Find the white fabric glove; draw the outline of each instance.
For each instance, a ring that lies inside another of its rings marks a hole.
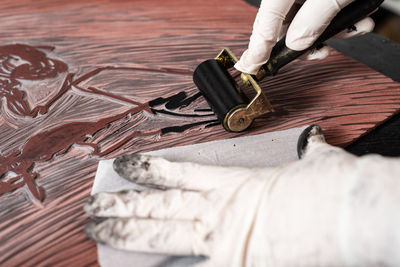
[[[276,42],[286,34],[286,45],[291,49],[300,51],[306,49],[311,46],[330,23],[330,22],[340,10],[355,0],[268,0],[262,0],[260,7],[253,26],[253,30],[247,50],[242,55],[239,61],[236,63],[235,68],[242,72],[252,74],[256,74],[260,67],[267,62],[272,49]],[[368,17],[355,24],[352,30],[345,30],[334,37],[343,38],[347,38],[364,34],[373,30],[374,24],[373,20]],[[311,59],[321,59],[329,55],[329,47],[325,47],[308,53],[302,58]]]
[[[99,193],[91,197],[85,205],[85,211],[92,216],[105,218],[87,225],[86,232],[94,240],[123,250],[180,255],[203,255],[209,258],[198,264],[202,266],[227,266],[232,267],[253,266],[400,266],[400,165],[400,159],[388,159],[375,155],[358,158],[338,148],[330,146],[324,142],[323,136],[318,133],[309,137],[304,159],[277,168],[255,169],[206,166],[190,163],[175,163],[156,157],[134,155],[119,157],[114,163],[115,170],[122,176],[136,183],[159,188],[142,191],[125,191],[117,193]]]

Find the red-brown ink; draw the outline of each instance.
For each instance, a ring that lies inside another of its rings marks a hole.
[[[20,116],[34,117],[39,114],[43,115],[47,113],[49,107],[67,91],[72,86],[84,92],[102,95],[124,101],[133,104],[137,104],[136,102],[125,98],[107,93],[92,87],[86,88],[80,88],[78,84],[96,75],[105,70],[118,70],[141,71],[161,73],[167,73],[179,75],[192,75],[192,71],[165,68],[157,69],[141,68],[119,67],[108,66],[96,69],[73,80],[72,79],[73,74],[68,75],[64,84],[57,94],[48,101],[45,105],[35,107],[31,109],[25,99],[25,93],[21,85],[20,80],[29,80],[33,81],[46,79],[55,77],[60,73],[66,72],[68,68],[67,64],[61,61],[47,57],[46,53],[40,50],[47,50],[52,51],[55,47],[45,46],[34,47],[24,44],[9,44],[11,45],[0,46],[0,98],[5,98],[8,111]]]
[[[31,111],[23,98],[24,94],[19,88],[19,79],[39,80],[53,77],[67,70],[67,65],[61,61],[48,58],[46,54],[31,46],[20,44],[4,46],[0,48],[3,62],[1,75],[4,79],[3,96],[7,98],[8,109],[18,115],[34,117],[39,110],[41,114],[45,114],[50,106],[72,87],[84,92],[101,95],[128,103],[136,106],[120,114],[104,118],[94,122],[75,122],[63,124],[35,135],[26,142],[22,149],[0,158],[0,176],[4,181],[0,181],[0,195],[10,192],[27,184],[30,193],[35,199],[42,201],[45,195],[44,190],[36,185],[34,180],[39,176],[32,171],[35,163],[49,161],[55,156],[66,154],[73,145],[81,145],[93,148],[92,155],[101,157],[115,150],[133,138],[154,135],[159,135],[174,131],[180,132],[198,125],[214,122],[214,120],[207,120],[184,125],[167,127],[146,132],[136,131],[105,150],[100,152],[96,143],[87,142],[89,138],[112,123],[129,115],[145,112],[152,114],[163,113],[174,116],[197,117],[205,117],[214,116],[210,114],[182,114],[162,109],[155,109],[156,106],[164,104],[166,109],[177,109],[188,105],[199,97],[199,93],[187,98],[185,91],[166,98],[158,98],[147,103],[143,103],[106,92],[93,87],[85,88],[79,86],[80,83],[106,70],[120,70],[157,72],[191,76],[191,72],[168,69],[148,69],[144,68],[110,67],[98,68],[75,79],[73,73],[68,73],[60,90],[45,106],[36,107]],[[19,65],[14,65],[11,59],[23,63]],[[14,174],[11,178],[5,179],[9,173]]]
[[[53,47],[42,47],[36,48],[28,45],[20,44],[10,45],[0,46],[0,97],[5,99],[6,104],[9,111],[17,115],[24,116],[35,117],[38,113],[43,114],[47,112],[47,109],[51,102],[44,106],[40,106],[30,109],[29,105],[24,99],[25,94],[23,90],[20,89],[21,85],[20,80],[41,80],[55,77],[60,73],[67,71],[67,66],[65,63],[58,60],[47,57],[45,53],[39,50],[53,50]]]
[[[30,138],[20,151],[17,151],[7,156],[0,158],[0,177],[5,175],[10,172],[14,173],[17,175],[6,181],[0,181],[0,195],[4,193],[10,192],[27,184],[31,194],[41,202],[44,198],[44,191],[40,187],[36,186],[34,180],[38,175],[32,172],[33,166],[35,162],[41,162],[50,160],[55,156],[63,155],[75,144],[93,148],[92,155],[102,157],[122,146],[133,138],[154,135],[159,135],[171,132],[180,132],[198,125],[213,123],[216,120],[207,120],[179,126],[173,126],[145,132],[139,131],[133,131],[130,135],[103,151],[100,151],[96,143],[87,142],[87,140],[106,127],[110,124],[127,116],[143,112],[153,113],[149,108],[149,104],[135,102],[138,106],[130,109],[120,114],[101,119],[96,122],[76,122],[64,124],[49,130],[40,133]],[[178,116],[186,116],[191,117],[191,115],[179,114],[175,114]],[[206,114],[205,117],[214,116],[211,114]]]

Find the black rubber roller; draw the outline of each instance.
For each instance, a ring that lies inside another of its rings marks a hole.
[[[231,111],[239,107],[246,106],[247,104],[245,100],[240,93],[235,82],[227,70],[215,59],[211,59],[201,63],[194,72],[193,78],[194,82],[209,104],[223,125],[225,129],[229,131],[224,122],[226,115]]]

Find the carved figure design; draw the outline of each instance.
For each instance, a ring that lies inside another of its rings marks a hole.
[[[93,87],[83,88],[79,84],[105,70],[144,70],[156,72],[168,72],[164,70],[151,70],[136,68],[101,67],[76,78],[74,73],[68,73],[58,93],[43,106],[36,107],[31,110],[24,100],[24,94],[20,87],[19,79],[44,79],[54,77],[58,74],[67,70],[67,65],[61,61],[48,58],[44,53],[33,47],[26,45],[18,44],[0,47],[2,63],[0,78],[2,82],[1,92],[6,101],[9,110],[18,115],[34,117],[39,113],[44,115],[50,106],[66,92],[73,87],[80,91],[96,94],[128,103],[133,106],[123,113],[103,118],[95,122],[87,121],[62,124],[51,129],[38,133],[27,141],[22,148],[8,155],[0,157],[0,195],[13,191],[26,185],[33,197],[41,202],[45,196],[44,190],[36,185],[35,180],[39,175],[33,172],[34,162],[42,162],[51,160],[55,156],[65,155],[73,145],[81,145],[94,149],[91,155],[102,157],[117,149],[135,137],[158,135],[173,131],[182,131],[200,124],[206,124],[213,125],[216,121],[213,114],[208,110],[195,112],[191,114],[182,114],[171,111],[182,106],[187,106],[201,95],[197,94],[189,97],[183,92],[164,98],[160,97],[145,103],[140,102],[112,94]],[[98,145],[90,140],[101,130],[107,128],[110,124],[119,120],[139,113],[146,112],[150,114],[163,113],[172,116],[201,117],[209,117],[193,123],[178,126],[174,125],[164,128],[155,129],[148,131],[135,131],[107,149],[100,151]]]
[[[34,117],[38,114],[46,114],[48,106],[55,100],[51,100],[44,106],[40,106],[30,109],[29,105],[24,99],[25,94],[21,87],[20,80],[40,80],[54,77],[58,74],[66,71],[68,67],[65,63],[58,60],[47,57],[45,53],[39,50],[52,50],[55,48],[47,46],[37,47],[21,44],[0,46],[0,97],[3,98],[8,110],[16,115]]]

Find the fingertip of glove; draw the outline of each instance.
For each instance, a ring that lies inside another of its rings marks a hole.
[[[98,229],[96,229],[96,226],[106,220],[103,218],[94,218],[94,219],[88,222],[85,226],[84,231],[85,233],[89,238],[90,239],[96,242],[101,244],[105,244],[105,242],[99,238],[98,231]]]
[[[91,221],[87,223],[84,229],[85,234],[92,240],[96,241],[96,239],[93,232],[94,232],[94,229],[96,225],[96,222],[92,221]]]
[[[265,62],[255,63],[251,63],[249,64],[246,59],[242,59],[243,57],[242,55],[242,57],[234,66],[234,68],[243,73],[254,75],[256,75],[258,71]]]
[[[308,48],[315,42],[316,38],[315,36],[304,36],[290,35],[288,34],[286,38],[286,46],[291,49],[296,51],[300,51],[304,50]]]
[[[256,71],[254,71],[252,67],[244,66],[243,65],[239,60],[234,66],[235,69],[243,73],[246,73],[254,75],[258,72]]]
[[[369,17],[367,17],[360,21],[358,28],[361,28],[362,32],[365,33],[372,32],[375,26],[375,23],[373,19]]]
[[[244,52],[241,56],[239,61],[236,63],[234,67],[239,71],[243,73],[245,73],[253,75],[257,74],[258,71],[262,65],[266,63],[270,53],[270,49],[265,49],[265,45],[261,45],[261,46],[250,48],[245,51]]]
[[[93,208],[92,208],[94,201],[95,203],[96,197],[94,196],[89,196],[87,200],[84,202],[83,209],[84,210],[86,214],[91,215],[93,214]]]
[[[324,59],[328,57],[330,53],[330,48],[326,46],[323,46],[323,47],[319,49],[315,49],[311,51],[300,57],[300,59],[307,60],[320,60]]]

